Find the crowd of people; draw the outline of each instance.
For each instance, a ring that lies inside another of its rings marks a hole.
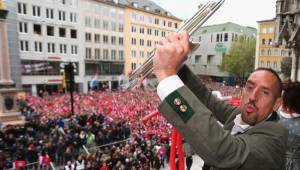
[[[79,93],[74,95],[74,115],[71,114],[70,98],[68,94],[56,94],[50,95],[44,94],[42,98],[29,95],[23,100],[18,101],[22,107],[22,114],[26,116],[28,121],[24,126],[7,126],[2,128],[0,134],[1,144],[0,167],[12,167],[11,163],[16,160],[25,160],[29,163],[38,162],[38,166],[46,165],[50,166],[49,162],[43,163],[40,159],[41,156],[48,157],[55,166],[63,165],[70,168],[80,169],[83,165],[80,166],[80,160],[84,160],[85,169],[98,169],[107,167],[110,169],[149,169],[148,166],[158,170],[163,165],[169,142],[170,126],[164,119],[158,118],[142,123],[142,118],[157,110],[158,99],[154,91],[148,90],[137,90],[135,91],[91,91],[87,94],[81,94]],[[122,141],[119,143],[113,144],[117,141]],[[87,149],[83,150],[84,145]]]
[[[112,91],[91,91],[87,94],[79,93],[74,93],[74,114],[71,113],[70,97],[69,94],[61,94],[55,93],[51,95],[44,93],[42,97],[33,96],[28,94],[25,98],[19,100],[21,111],[27,121],[25,125],[19,126],[6,126],[1,129],[0,134],[0,167],[8,169],[13,166],[14,161],[26,160],[27,164],[36,163],[28,168],[36,168],[41,166],[50,167],[50,162],[57,167],[65,167],[65,169],[78,169],[82,168],[82,159],[85,169],[150,169],[148,168],[158,169],[164,165],[165,159],[168,159],[169,141],[172,126],[161,117],[157,116],[150,121],[142,122],[142,120],[145,116],[157,111],[158,104],[159,100],[155,90],[147,89],[138,89],[133,91],[122,90]],[[237,95],[239,90],[234,87],[225,86],[221,83],[208,82],[208,86],[213,90],[221,90],[224,95]],[[122,141],[119,143],[113,144],[117,141]],[[84,145],[87,149],[83,150]]]

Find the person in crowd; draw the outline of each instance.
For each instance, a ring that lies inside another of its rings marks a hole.
[[[284,126],[289,130],[288,141],[287,149],[286,154],[286,170],[300,170],[300,83],[298,82],[294,82],[288,81],[284,83],[283,100],[282,107],[279,113],[280,117],[280,123]]]
[[[73,165],[71,161],[67,161],[67,165],[65,165],[64,170],[75,170],[75,166],[74,163]]]
[[[198,77],[191,72],[187,66],[182,64],[187,58],[189,50],[189,37],[187,32],[180,32],[161,40],[156,48],[154,60],[154,73],[159,81],[157,92],[162,102],[159,106],[159,111],[180,133],[188,143],[190,143],[195,152],[200,155],[209,169],[278,169],[282,169],[285,165],[284,155],[287,143],[287,139],[288,131],[281,125],[277,122],[278,116],[274,111],[278,110],[281,104],[281,98],[282,86],[281,81],[276,72],[270,69],[264,68],[257,69],[249,76],[242,93],[241,104],[239,108],[227,104],[215,98]],[[221,126],[218,121],[224,125]]]

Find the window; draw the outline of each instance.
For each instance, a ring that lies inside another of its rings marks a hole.
[[[119,45],[123,45],[124,43],[124,38],[123,37],[119,37]]]
[[[47,43],[48,54],[49,53],[55,53],[55,44],[53,43]]]
[[[89,17],[85,17],[85,26],[87,27],[91,27],[92,26],[91,23],[91,18]]]
[[[152,41],[151,40],[147,40],[147,46],[150,47],[152,46]]]
[[[18,2],[18,13],[20,14],[22,14],[26,15],[27,13],[27,5],[24,3],[22,3]]]
[[[70,15],[70,22],[76,23],[77,21],[77,14],[73,12],[71,12]]]
[[[177,29],[178,28],[178,24],[176,23],[174,23],[174,28]]]
[[[136,32],[136,26],[132,25],[131,30],[131,32]]]
[[[144,34],[144,27],[140,27],[140,33],[143,34]]]
[[[140,21],[144,21],[144,15],[140,15]]]
[[[278,49],[274,49],[274,56],[278,56]]]
[[[99,48],[96,48],[95,51],[95,59],[100,59],[101,55],[101,52]]]
[[[136,38],[132,38],[132,42],[131,43],[132,45],[136,45]]]
[[[103,42],[104,44],[108,44],[109,43],[108,36],[109,35],[103,35]]]
[[[270,67],[270,61],[267,61],[267,67]]]
[[[120,50],[119,53],[119,60],[124,60],[124,51]]]
[[[54,17],[54,10],[49,8],[46,8],[46,18],[51,19],[55,18]]]
[[[37,52],[42,52],[42,42],[35,41],[34,44],[34,51]]]
[[[268,45],[272,45],[273,43],[272,44],[272,39],[270,39],[269,38]]]
[[[100,43],[100,34],[95,34],[95,43]]]
[[[134,70],[136,69],[136,63],[131,63],[131,69]]]
[[[265,45],[265,39],[262,39],[262,45]]]
[[[28,33],[28,29],[27,25],[29,25],[25,22],[19,22],[19,32],[22,33]]]
[[[261,49],[260,54],[260,56],[264,56],[265,54],[265,50],[263,49]]]
[[[154,33],[155,31],[155,36],[158,36],[159,34],[159,30],[155,30]]]
[[[123,32],[124,30],[124,24],[123,23],[119,23],[119,32]]]
[[[195,63],[199,63],[201,58],[201,55],[196,55],[195,58]]]
[[[172,27],[172,22],[170,20],[168,23],[168,27]]]
[[[138,19],[137,18],[137,14],[134,12],[131,13],[131,18],[134,20]]]
[[[97,28],[101,28],[101,23],[100,25],[101,21],[100,19],[95,19],[94,24],[96,29]]]
[[[105,20],[103,20],[103,28],[104,30],[108,30],[109,24],[109,22]]]
[[[59,37],[66,37],[66,29],[64,28],[59,28]]]
[[[144,39],[140,39],[140,46],[144,46]]]
[[[214,60],[214,55],[207,55],[207,64],[212,64]]]
[[[29,51],[29,42],[25,40],[21,40],[20,43],[20,50],[23,51]]]
[[[41,15],[41,8],[42,7],[38,6],[33,5],[32,7],[34,8],[32,8],[33,16],[40,17]]]
[[[144,58],[144,51],[140,51],[140,57]]]
[[[67,54],[67,45],[65,44],[60,44],[60,53],[63,54]]]
[[[147,29],[147,34],[150,35],[152,34],[152,29],[150,28]]]
[[[78,46],[76,45],[71,45],[71,54],[75,55],[78,54]]]
[[[162,31],[161,34],[162,37],[165,37],[165,31]]]
[[[73,39],[77,39],[77,30],[73,29],[71,29],[70,32],[70,37]]]
[[[85,41],[87,42],[91,42],[91,33],[85,33]]]
[[[54,36],[54,27],[52,26],[47,26],[47,36]]]
[[[131,57],[135,58],[136,56],[136,51],[132,50],[131,53]]]
[[[59,0],[60,3],[64,5],[66,4],[66,0]]]
[[[66,12],[65,11],[61,11],[60,9],[59,14],[59,20],[61,21],[65,21],[66,19]]]
[[[86,48],[86,58],[91,59],[91,55],[92,57],[91,52],[91,48]]]
[[[116,37],[115,36],[111,36],[111,44],[114,45],[116,44]]]
[[[273,65],[273,69],[274,67],[276,70],[277,66],[277,61],[274,61]]]
[[[116,31],[117,27],[116,29],[116,23],[115,22],[111,22],[111,29],[112,31]]]
[[[116,60],[116,50],[111,50],[111,60]]]
[[[268,56],[271,56],[271,49],[268,49],[267,54],[268,52]]]
[[[228,40],[228,33],[225,33],[224,36],[224,41],[227,42]]]
[[[216,42],[219,42],[220,40],[220,35],[218,34],[217,33]]]
[[[38,35],[42,35],[42,31],[41,26],[40,24],[33,24],[33,33]]]
[[[108,60],[109,58],[109,53],[108,49],[104,49],[103,52],[103,58],[104,60]]]
[[[224,41],[223,40],[223,34],[220,34],[220,42]]]
[[[159,19],[157,18],[155,18],[155,24],[158,25],[159,25]]]

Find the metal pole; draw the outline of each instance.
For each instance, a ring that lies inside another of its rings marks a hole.
[[[68,69],[69,68],[68,72],[69,70],[69,77],[70,75],[69,80],[70,80],[69,83],[70,96],[71,108],[71,112],[73,116],[74,114],[74,99],[73,95],[74,87],[74,68],[71,62],[70,61],[69,65]]]

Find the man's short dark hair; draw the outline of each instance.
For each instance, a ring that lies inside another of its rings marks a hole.
[[[282,80],[281,79],[277,73],[277,72],[270,68],[260,67],[256,69],[255,68],[254,72],[259,71],[265,71],[269,72],[275,76],[278,82],[278,97],[281,97],[283,88]]]

